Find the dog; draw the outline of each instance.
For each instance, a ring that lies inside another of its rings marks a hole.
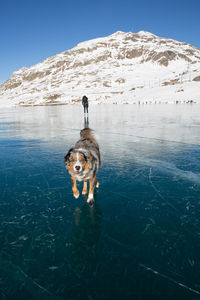
[[[74,197],[77,198],[79,197],[79,192],[77,188],[77,181],[84,181],[83,186],[82,195],[87,195],[87,180],[89,180],[89,192],[87,202],[90,203],[94,201],[94,188],[99,187],[99,183],[96,178],[96,175],[101,164],[101,158],[100,153],[99,146],[93,134],[93,130],[89,128],[85,128],[80,131],[80,140],[76,141],[75,147],[70,149],[64,159],[65,164],[68,171],[71,177],[72,181],[72,189]]]

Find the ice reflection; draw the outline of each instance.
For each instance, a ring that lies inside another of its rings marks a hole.
[[[72,239],[71,260],[72,266],[78,271],[82,273],[87,270],[91,270],[91,268],[95,266],[98,247],[99,239],[100,239],[101,231],[102,212],[97,203],[91,205],[85,204],[81,206],[76,206],[74,210],[74,223],[72,233]]]
[[[105,105],[90,106],[90,126],[98,132],[99,136],[103,138],[105,134],[112,135],[124,136],[129,140],[148,139],[153,141],[167,141],[184,143],[189,144],[200,144],[200,134],[199,136],[200,126],[199,117],[200,109],[199,105],[190,106],[186,105],[179,106],[173,105],[144,106],[117,105],[115,106]],[[36,139],[49,140],[54,139],[59,136],[59,140],[64,144],[67,136],[73,136],[74,131],[82,129],[83,112],[81,106],[69,106],[39,107],[10,109],[8,114],[6,110],[0,111],[0,116],[4,123],[0,125],[0,129],[8,128],[10,137],[26,139]],[[0,134],[5,134],[2,130]]]
[[[84,128],[89,128],[89,119],[88,114],[84,114]]]

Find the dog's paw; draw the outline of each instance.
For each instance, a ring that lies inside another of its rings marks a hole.
[[[87,190],[83,190],[82,193],[82,195],[86,195],[87,194]]]
[[[94,202],[93,194],[89,194],[88,196],[87,203],[91,203]]]
[[[74,196],[77,200],[79,197],[79,191],[77,191],[73,193]]]
[[[97,180],[96,184],[96,188],[99,188],[99,182]]]

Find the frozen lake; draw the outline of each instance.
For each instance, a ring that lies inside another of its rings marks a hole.
[[[83,300],[162,299],[199,299],[200,293],[200,105],[151,105],[147,106],[125,105],[97,105],[89,108],[89,127],[95,130],[102,156],[102,165],[97,176],[101,186],[95,194],[95,205],[87,205],[84,197],[73,198],[70,178],[64,166],[63,157],[79,138],[80,130],[84,127],[82,106],[60,106],[19,108],[0,111],[0,250],[0,299],[79,299]]]

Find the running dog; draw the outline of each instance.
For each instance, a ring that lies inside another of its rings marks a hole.
[[[94,196],[93,196],[95,185],[98,189],[99,183],[96,178],[97,172],[101,164],[101,159],[100,155],[99,146],[96,140],[93,135],[93,131],[89,128],[86,128],[80,131],[80,140],[76,141],[75,147],[70,149],[67,154],[64,158],[64,161],[66,165],[66,169],[67,169],[71,177],[72,181],[72,189],[74,197],[77,198],[79,197],[79,192],[77,188],[77,181],[84,181],[82,193],[84,195],[88,194],[87,193],[87,180],[89,180],[89,192],[87,200],[88,204],[89,203],[94,201]]]

